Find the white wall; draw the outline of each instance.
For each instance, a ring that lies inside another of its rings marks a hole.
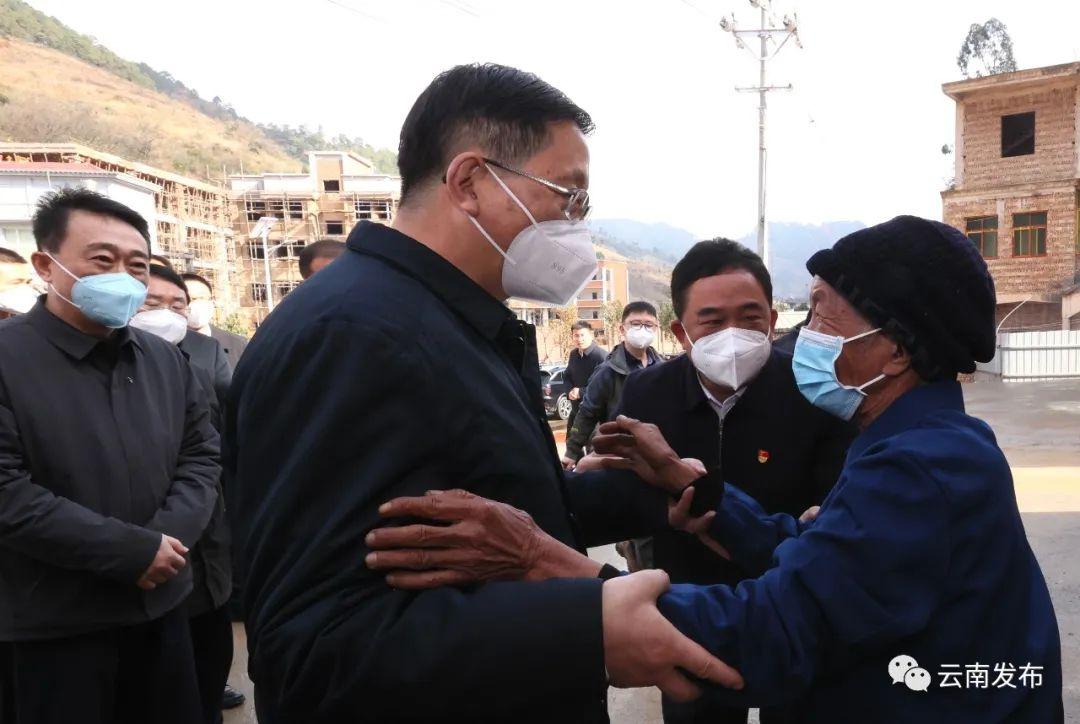
[[[0,173],[0,228],[4,229],[5,238],[19,237],[20,247],[25,243],[21,239],[23,230],[28,228],[40,197],[51,190],[72,186],[88,188],[115,200],[135,210],[148,221],[152,245],[156,248],[156,212],[154,192],[151,188],[130,184],[114,176],[41,175],[9,174]]]
[[[343,192],[351,192],[365,194],[387,194],[397,197],[400,192],[400,178],[391,176],[367,176],[347,175],[342,177]]]

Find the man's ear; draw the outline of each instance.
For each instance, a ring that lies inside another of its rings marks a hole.
[[[770,311],[770,337],[775,331],[776,325],[778,318],[778,311],[773,307]]]
[[[892,348],[889,358],[882,370],[883,373],[891,377],[899,376],[913,367],[910,353],[901,345],[890,339],[888,340]]]
[[[481,155],[474,151],[460,153],[453,158],[447,168],[445,179],[445,187],[453,204],[457,206],[470,215],[476,217],[479,213],[479,203],[475,185],[486,169]]]
[[[671,323],[670,328],[685,351],[689,351],[691,347],[688,336],[683,326],[680,321],[676,320]]]
[[[52,279],[53,263],[49,256],[45,253],[40,251],[36,251],[31,254],[30,260],[34,270],[37,275],[46,285],[51,283]]]

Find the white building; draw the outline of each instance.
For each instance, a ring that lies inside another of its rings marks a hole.
[[[37,248],[32,233],[31,222],[39,199],[49,191],[71,186],[88,188],[117,201],[137,211],[148,221],[152,247],[157,252],[155,194],[160,189],[156,185],[123,173],[105,170],[88,164],[48,162],[0,162],[0,247],[11,249],[27,258]]]

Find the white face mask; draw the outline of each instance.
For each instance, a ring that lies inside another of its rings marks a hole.
[[[650,329],[644,327],[636,328],[632,327],[625,332],[625,338],[628,344],[636,349],[644,349],[652,345],[655,338],[654,332]]]
[[[188,325],[190,329],[197,330],[207,327],[211,323],[213,316],[213,303],[209,300],[201,299],[193,301],[189,304],[189,308]]]
[[[487,167],[496,181],[525,214],[531,223],[514,238],[507,251],[503,250],[473,216],[466,214],[470,221],[505,259],[502,272],[502,284],[507,296],[564,306],[570,304],[592,277],[597,267],[597,259],[590,230],[586,222],[561,219],[537,222],[531,213],[492,169]]]
[[[186,335],[188,331],[188,319],[170,309],[156,309],[137,313],[130,321],[128,325],[157,336],[172,344],[178,344]]]
[[[37,301],[39,295],[31,286],[23,284],[24,285],[15,286],[0,292],[0,311],[6,311],[10,313],[20,314],[24,314],[30,311]]]
[[[696,343],[691,339],[691,359],[698,371],[713,383],[736,391],[753,380],[768,360],[771,352],[771,341],[768,335],[761,332],[734,327],[730,327],[700,338]]]

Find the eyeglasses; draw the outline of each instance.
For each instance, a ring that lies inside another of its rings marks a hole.
[[[567,188],[548,180],[489,158],[484,158],[485,163],[531,180],[542,185],[564,197],[569,201],[563,212],[567,219],[573,221],[578,221],[586,219],[591,211],[589,193],[586,189],[578,188]]]
[[[658,329],[658,325],[650,322],[635,322],[637,321],[629,323],[629,328],[632,330],[639,330],[646,329],[650,331],[654,331]]]

